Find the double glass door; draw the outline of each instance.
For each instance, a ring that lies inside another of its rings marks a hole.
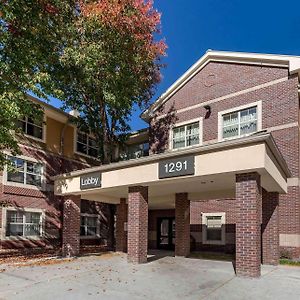
[[[157,241],[158,243],[157,248],[160,249],[164,249],[171,250],[175,249],[175,218],[173,217],[168,217],[164,218],[158,218],[158,227],[157,234],[158,232]]]

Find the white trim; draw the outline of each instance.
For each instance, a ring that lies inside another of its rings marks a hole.
[[[195,118],[187,121],[176,123],[172,125],[171,126],[169,130],[169,142],[168,149],[172,151],[176,151],[184,149],[188,149],[197,146],[201,146],[203,143],[203,117],[198,117],[200,118]],[[173,149],[173,129],[179,127],[187,125],[198,122],[199,124],[199,144],[190,146],[183,147],[175,149]]]
[[[40,240],[44,237],[45,229],[45,209],[33,208],[23,208],[23,207],[18,209],[14,207],[3,207],[2,210],[2,227],[0,230],[2,231],[0,235],[2,241],[3,240]],[[41,221],[40,219],[41,225],[40,232],[40,236],[26,236],[28,237],[22,236],[6,236],[7,219],[6,221],[7,213],[7,211],[16,211],[27,212],[40,213],[41,215]]]
[[[80,132],[89,136],[90,137],[95,138],[90,134],[89,134],[82,132],[77,128],[75,128],[73,132],[74,132],[73,147],[74,147],[73,151],[75,155],[76,154],[80,156],[95,160],[100,161],[100,159],[96,157],[88,155],[89,154],[82,153],[77,151],[77,136],[78,132]]]
[[[297,122],[291,122],[293,123],[288,123],[281,125],[279,125],[271,127],[265,128],[268,132],[279,131],[285,129],[293,128],[295,127],[299,127],[299,123]]]
[[[267,54],[251,53],[235,52],[223,51],[215,51],[209,50],[177,80],[173,84],[146,110],[141,114],[142,119],[147,119],[162,105],[173,95],[182,87],[193,77],[211,61],[224,62],[245,64],[249,64],[261,66],[273,66],[284,67],[288,68],[291,74],[298,73],[300,76],[300,56],[280,55]]]
[[[217,103],[221,101],[233,98],[239,96],[243,95],[268,87],[287,81],[288,81],[289,77],[284,77],[279,79],[275,80],[259,85],[246,89],[242,90],[222,96],[208,100],[204,102],[186,107],[181,109],[176,110],[176,115],[177,115],[184,112],[194,110],[198,108],[205,107],[203,106],[214,104],[212,103]],[[172,111],[171,113],[159,115],[156,119],[157,120],[161,119],[171,114],[175,114],[175,111]]]
[[[300,247],[300,234],[279,234],[279,242],[280,246],[285,247]]]
[[[92,236],[84,236],[80,235],[80,239],[96,239],[100,238],[100,216],[99,214],[95,214],[81,213],[80,216],[80,231],[81,229],[81,217],[92,217],[97,218],[96,223],[96,235]]]
[[[202,243],[204,244],[221,245],[225,245],[226,241],[225,242],[226,234],[225,226],[226,224],[226,216],[225,212],[219,212],[215,213],[201,213],[202,215]],[[221,231],[222,229],[221,237],[221,241],[215,241],[207,240],[207,217],[209,216],[214,216],[221,217],[221,226],[222,224]]]
[[[290,177],[292,178],[287,178],[287,186],[290,187],[300,187],[300,179],[297,177]]]
[[[252,134],[254,133],[249,134],[236,136],[229,138],[223,138],[223,115],[234,112],[236,112],[252,107],[257,107],[257,129],[256,133],[262,130],[262,101],[258,101],[256,102],[250,103],[236,107],[231,108],[223,111],[218,112],[218,141],[220,142],[226,140],[239,138],[247,136]]]
[[[40,187],[33,185],[26,184],[8,181],[7,176],[8,172],[7,171],[7,165],[4,166],[3,175],[3,185],[7,186],[11,186],[29,189],[42,191],[46,191],[47,187],[46,174],[46,163],[44,160],[40,160],[40,161],[34,158],[22,155],[18,155],[14,156],[11,154],[7,154],[10,156],[21,159],[27,161],[41,164],[42,166],[41,183],[41,187]]]

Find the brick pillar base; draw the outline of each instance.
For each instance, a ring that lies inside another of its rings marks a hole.
[[[275,192],[268,192],[263,189],[262,206],[262,249],[263,253],[262,258],[264,264],[278,265],[279,261],[280,252],[279,251],[279,194]]]
[[[135,263],[143,263],[147,262],[148,233],[148,187],[138,186],[129,187],[128,200],[128,262]]]
[[[175,256],[188,256],[190,253],[190,202],[188,199],[188,193],[177,193],[175,200],[175,220],[176,224],[175,231],[176,229],[175,240]]]
[[[248,173],[244,174],[240,174],[236,175],[236,203],[237,207],[236,236],[236,272],[237,276],[255,277],[259,277],[261,273],[261,206],[262,198],[261,194],[260,177],[259,173]]]
[[[126,232],[124,227],[127,222],[128,210],[127,204],[126,203],[126,199],[122,198],[120,200],[120,204],[117,205],[116,218],[116,251],[125,252],[127,251],[127,232]]]
[[[69,195],[64,198],[63,213],[63,218],[62,249],[62,255],[66,257],[75,256],[79,255],[80,245],[80,200],[81,202],[80,196]]]

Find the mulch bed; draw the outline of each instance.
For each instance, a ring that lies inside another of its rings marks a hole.
[[[33,249],[27,248],[29,249],[24,249],[0,249],[0,264],[11,264],[22,263],[27,262],[33,260],[37,261],[38,260],[43,260],[45,261],[50,258],[61,258],[61,248],[52,249],[38,248]],[[103,246],[81,246],[80,251],[80,255],[86,255],[105,252],[110,250]],[[50,260],[48,264],[51,264]],[[0,270],[1,273],[1,267]]]

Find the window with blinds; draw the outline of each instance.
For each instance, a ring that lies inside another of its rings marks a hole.
[[[206,244],[215,244],[224,245],[225,243],[225,212],[220,212],[222,213],[202,213],[202,235],[203,243]]]
[[[172,143],[173,149],[177,149],[191,146],[196,145],[198,145],[200,141],[199,136],[199,130],[200,130],[199,126],[199,122],[196,122],[173,128],[173,139]]]
[[[41,163],[29,161],[20,158],[14,157],[9,157],[10,162],[11,161],[15,168],[15,170],[7,172],[7,181],[10,182],[18,183],[26,185],[30,185],[40,187],[42,187],[43,166]]]
[[[6,216],[6,236],[9,237],[15,236],[16,237],[40,237],[42,234],[42,213],[34,212],[12,211],[8,210]]]
[[[244,136],[253,133],[257,131],[258,126],[257,109],[257,105],[249,108],[225,114],[222,117],[223,126],[222,127],[222,131],[223,139],[225,139]]]
[[[222,217],[220,216],[207,216],[207,222],[206,227],[207,225],[206,237],[207,241],[221,241],[222,239]]]

